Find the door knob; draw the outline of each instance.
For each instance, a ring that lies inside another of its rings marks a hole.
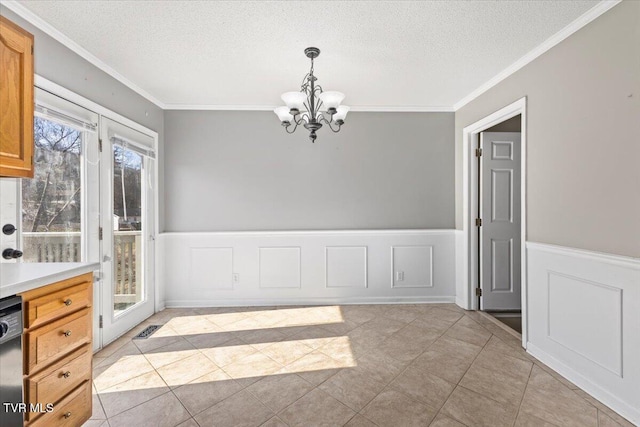
[[[23,253],[22,251],[16,249],[8,248],[2,252],[3,259],[8,259],[8,260],[22,257]]]
[[[2,228],[2,232],[6,235],[11,235],[17,230],[15,226],[12,224],[5,224]]]

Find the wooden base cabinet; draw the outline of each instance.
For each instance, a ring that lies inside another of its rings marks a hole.
[[[24,313],[23,356],[24,391],[25,402],[32,408],[39,408],[38,412],[26,412],[25,417],[25,426],[80,426],[92,416],[92,306],[93,274],[89,273],[22,293]]]

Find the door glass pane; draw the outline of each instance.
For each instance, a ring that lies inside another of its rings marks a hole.
[[[117,314],[138,303],[144,299],[143,278],[143,249],[142,245],[143,211],[143,181],[142,177],[143,159],[139,154],[121,146],[113,144],[113,165],[114,210],[113,214],[114,236],[114,313]]]
[[[73,128],[39,117],[34,117],[34,179],[22,179],[22,236],[23,262],[77,262],[82,260],[82,193],[81,188],[83,139],[84,133]]]

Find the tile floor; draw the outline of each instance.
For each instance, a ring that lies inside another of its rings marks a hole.
[[[260,426],[439,426],[627,426],[631,424],[523,351],[517,338],[478,313],[466,312],[450,304],[384,305],[242,308],[168,309],[157,314],[94,356],[94,414],[86,426],[135,427]],[[134,335],[150,324],[164,324],[153,336],[145,340],[131,340]]]

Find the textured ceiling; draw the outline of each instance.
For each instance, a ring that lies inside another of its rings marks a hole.
[[[281,104],[279,94],[297,89],[310,64],[302,51],[308,46],[318,46],[322,51],[315,68],[319,83],[327,90],[338,90],[347,94],[344,104],[363,107],[450,107],[594,6],[598,1],[419,1],[399,2],[377,1],[257,1],[22,1],[23,5],[139,87],[170,107],[178,104],[220,106],[267,106]]]

